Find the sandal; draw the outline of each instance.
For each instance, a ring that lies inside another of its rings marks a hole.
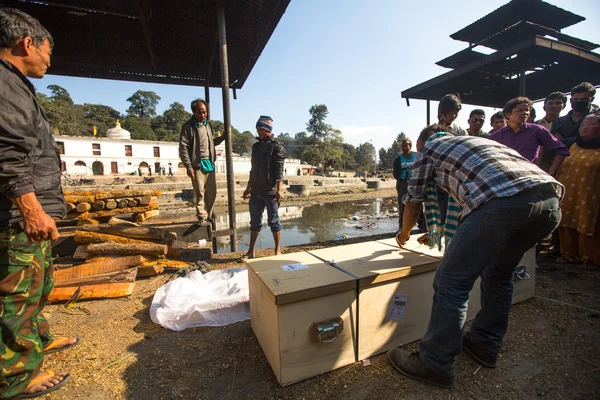
[[[245,254],[243,255],[237,259],[238,264],[239,263],[243,263],[247,260],[250,259],[254,259],[255,257],[256,256],[251,256],[247,254]]]
[[[23,393],[13,397],[9,400],[25,399],[38,397],[46,395],[51,392],[55,391],[61,388],[69,381],[71,376],[70,374],[66,374],[60,382],[52,386],[40,391],[32,393]],[[37,385],[43,382],[48,380],[56,375],[52,370],[40,370],[40,372],[29,384],[27,388]]]
[[[71,338],[67,337],[64,337],[56,337],[51,343],[44,347],[43,354],[46,355],[75,347],[82,341],[82,337],[76,337],[76,341],[74,343],[66,345],[65,342]]]

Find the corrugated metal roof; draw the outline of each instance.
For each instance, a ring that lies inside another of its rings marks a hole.
[[[0,0],[1,5],[18,8],[37,18],[50,32],[55,40],[52,63],[49,73],[57,75],[201,86],[208,80],[211,87],[221,87],[217,30],[217,2],[213,0],[196,1],[180,0],[139,0],[133,1],[111,0]],[[287,8],[290,0],[241,0],[227,2],[226,13],[229,66],[229,80],[234,88],[241,88]]]
[[[470,43],[476,43],[497,33],[514,24],[524,20],[559,31],[569,26],[585,20],[585,18],[571,12],[545,2],[541,0],[513,0],[494,11],[449,36],[453,39]]]
[[[510,99],[519,95],[519,80],[517,74],[522,69],[526,70],[526,96],[535,100],[544,98],[552,91],[569,92],[571,88],[584,80],[597,85],[600,81],[600,55],[580,49],[572,45],[540,37],[536,37],[518,42],[509,47],[415,86],[402,92],[401,97],[406,98],[439,101],[446,93],[459,93],[463,103],[482,106],[501,107]]]

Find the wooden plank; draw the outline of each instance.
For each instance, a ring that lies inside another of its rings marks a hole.
[[[279,383],[281,383],[280,342],[277,307],[273,296],[269,296],[270,291],[267,287],[252,269],[248,269],[249,291],[249,295],[252,300],[250,304],[251,326],[266,357]]]
[[[92,218],[88,218],[87,215],[87,213],[82,214],[76,218],[79,220],[77,225],[79,226],[94,225],[98,225],[100,222],[97,220]]]
[[[142,222],[152,217],[158,216],[160,213],[160,211],[156,209],[157,210],[152,210],[146,211],[139,213],[136,214],[134,219],[139,222]],[[150,205],[146,207],[152,207],[152,205]],[[156,205],[156,208],[158,208],[158,205]]]
[[[123,270],[132,267],[136,266],[143,262],[143,257],[140,255],[132,255],[134,256],[121,257],[110,260],[102,260],[86,263],[68,268],[61,269],[54,271],[54,278],[55,284],[59,283],[63,281],[73,279],[102,274]]]
[[[74,233],[74,241],[79,244],[86,244],[109,243],[134,244],[153,244],[152,242],[118,236],[95,232],[91,232],[82,230],[79,230]],[[87,225],[82,227],[82,229],[88,226],[95,227],[100,225]]]
[[[356,362],[355,347],[362,332],[357,337],[356,324],[357,319],[356,308],[356,290],[348,290],[329,295],[283,305],[278,307],[278,322],[281,364],[281,385],[286,386]],[[344,323],[344,328],[336,340],[330,343],[313,342],[309,328],[314,324],[340,317]]]
[[[85,260],[88,256],[87,249],[87,245],[79,245],[76,249],[72,257],[73,259],[80,260]]]
[[[315,250],[309,252],[322,259],[334,262],[336,266],[359,278],[361,287],[396,279],[415,274],[422,273],[436,269],[441,259],[432,257],[380,243],[374,242],[359,243]]]
[[[82,286],[115,283],[133,282],[135,280],[137,272],[137,267],[135,268],[130,268],[125,270],[112,272],[104,274],[83,277],[65,280],[55,284],[55,287]]]
[[[178,246],[168,246],[167,254],[165,255],[169,258],[174,259],[179,259],[181,256],[181,248]]]
[[[138,267],[138,270],[137,277],[150,277],[155,276],[163,272],[165,268],[161,265],[155,264],[157,265],[143,265]]]
[[[356,288],[356,283],[353,277],[326,264],[320,260],[306,252],[287,254],[246,260],[247,266],[255,271],[258,276],[267,286],[275,298],[275,302],[279,305],[302,300],[309,298],[323,296]],[[309,268],[287,271],[281,267],[292,264],[301,264]]]
[[[134,239],[155,240],[166,240],[169,235],[169,231],[163,228],[123,225],[113,225],[109,223],[109,224],[96,225],[82,228],[84,231],[101,233],[120,236]]]
[[[148,195],[144,196],[143,196],[136,199],[136,202],[140,205],[148,205],[152,203],[155,199],[157,200],[156,196]]]
[[[166,255],[167,251],[167,246],[158,244],[131,244],[109,243],[100,243],[96,244],[89,244],[87,250],[89,254],[108,254],[131,255]]]
[[[97,200],[92,203],[92,208],[97,211],[103,210],[105,207],[106,202],[102,200]]]
[[[190,266],[190,264],[182,261],[165,259],[160,259],[158,260],[150,261],[146,261],[139,265],[143,267],[150,266],[158,266],[162,267],[166,271],[176,271],[186,267]]]
[[[137,226],[141,226],[135,222],[129,221],[115,217],[111,217],[109,221],[108,220],[108,225],[120,225]]]
[[[94,212],[89,212],[87,217],[93,218],[108,217],[116,215],[136,213],[140,213],[144,212],[158,209],[158,205],[152,205],[141,207],[136,207],[116,209],[108,209],[110,201],[106,203],[106,208],[109,210],[105,210]]]
[[[81,202],[86,202],[91,203],[95,201],[96,200],[94,195],[92,194],[77,194],[77,192],[73,192],[73,195],[68,195],[66,191],[64,194],[65,200],[68,204],[69,203],[77,204]]]
[[[92,207],[90,203],[86,202],[80,202],[76,207],[77,212],[83,213],[84,212],[89,211]]]
[[[162,196],[162,191],[158,190],[112,190],[114,191],[101,192],[96,194],[96,199],[110,199],[128,197],[141,197],[149,195],[158,197]]]
[[[125,283],[117,283],[93,285],[77,287],[57,287],[53,289],[49,296],[49,301],[56,302],[66,301],[70,300],[78,289],[80,289],[80,294],[77,301],[93,299],[100,299],[126,297],[133,293],[135,286],[135,282],[127,282]]]
[[[416,240],[424,234],[415,234],[410,237],[403,249],[409,250],[432,257],[440,259],[442,258],[444,253],[436,248],[429,248],[428,245],[420,243]],[[398,249],[398,246],[395,238],[390,238],[376,241],[376,242],[388,245]]]
[[[105,202],[105,209],[109,210],[113,210],[117,208],[117,202],[114,200],[110,199]]]

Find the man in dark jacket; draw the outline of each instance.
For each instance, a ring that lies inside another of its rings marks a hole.
[[[584,82],[579,84],[571,89],[571,97],[570,102],[572,109],[564,116],[553,121],[550,131],[568,147],[569,147],[576,141],[579,136],[579,126],[586,116],[597,111],[598,107],[592,103],[596,92],[595,87],[590,83]]]
[[[281,227],[278,214],[278,210],[283,194],[283,185],[282,178],[284,162],[286,155],[285,149],[282,143],[272,137],[273,119],[268,116],[261,116],[257,122],[258,142],[253,145],[252,150],[251,169],[248,183],[243,195],[244,200],[250,198],[249,207],[251,220],[250,225],[251,234],[248,252],[237,261],[242,262],[246,259],[254,258],[254,247],[262,226],[262,218],[265,207],[267,210],[268,224],[273,235],[275,254],[281,254],[280,243],[280,235]]]
[[[43,355],[72,347],[78,342],[78,338],[52,337],[42,311],[53,287],[53,273],[51,241],[59,238],[55,220],[65,217],[66,207],[60,184],[61,168],[58,148],[50,131],[48,122],[36,98],[35,90],[28,78],[43,78],[49,65],[53,42],[52,36],[37,20],[19,10],[0,7],[0,121],[0,299],[0,398],[5,399],[25,394],[43,395],[64,385],[69,378],[69,374],[55,374],[51,371],[42,369]]]
[[[218,138],[214,138],[214,131],[207,119],[208,112],[206,102],[200,98],[191,102],[192,117],[182,125],[179,143],[179,150],[180,158],[186,169],[187,175],[191,178],[195,194],[196,215],[200,223],[204,223],[212,217],[216,195],[216,178],[214,164],[216,159],[215,146],[220,144],[225,138],[224,134]]]

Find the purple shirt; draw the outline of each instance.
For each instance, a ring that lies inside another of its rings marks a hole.
[[[540,146],[542,146],[554,155],[562,155],[569,156],[570,152],[564,144],[550,133],[547,129],[540,125],[529,123],[525,123],[515,134],[508,125],[496,131],[489,136],[489,139],[494,140],[517,151],[520,154],[532,162],[536,162],[540,151]]]

